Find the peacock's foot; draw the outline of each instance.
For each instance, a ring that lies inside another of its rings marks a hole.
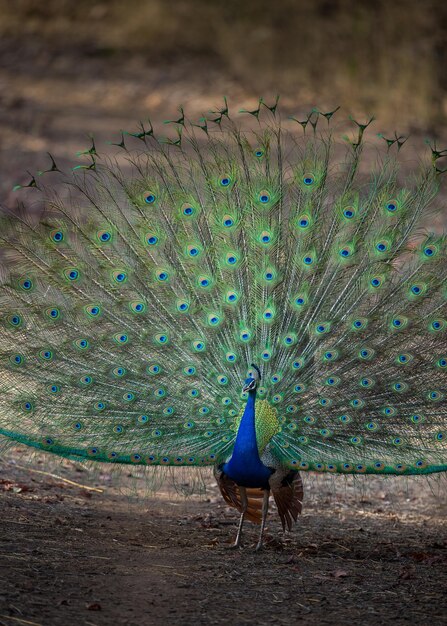
[[[255,552],[259,552],[259,551],[263,550],[264,547],[262,543],[260,542],[258,542],[257,546],[256,544]]]

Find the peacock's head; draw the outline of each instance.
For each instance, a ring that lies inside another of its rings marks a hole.
[[[251,363],[251,368],[248,372],[248,376],[244,384],[242,391],[244,392],[248,391],[249,392],[255,390],[261,378],[261,374],[259,368],[255,365]]]

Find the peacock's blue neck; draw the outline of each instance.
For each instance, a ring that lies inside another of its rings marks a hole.
[[[265,466],[260,459],[256,436],[255,421],[255,412],[256,390],[251,390],[248,399],[238,430],[232,456],[228,462],[223,466],[223,471],[227,475],[239,485],[247,487],[268,487],[268,480],[271,475],[272,470]]]

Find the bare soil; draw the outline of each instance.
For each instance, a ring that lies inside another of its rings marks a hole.
[[[156,498],[148,496],[145,484],[125,475],[121,477],[119,491],[108,473],[96,475],[83,466],[36,456],[31,464],[26,463],[28,452],[18,449],[8,453],[0,465],[0,624],[73,625],[154,625],[172,623],[181,625],[238,624],[447,624],[447,552],[445,480],[367,479],[306,475],[306,504],[294,532],[283,534],[272,503],[264,551],[254,553],[258,527],[247,522],[242,549],[229,550],[236,529],[237,513],[224,504],[210,475],[205,497],[182,497],[163,488]]]

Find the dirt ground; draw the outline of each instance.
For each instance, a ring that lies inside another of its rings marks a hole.
[[[153,625],[264,624],[447,624],[447,553],[445,480],[370,480],[307,476],[305,509],[294,533],[283,536],[273,506],[269,522],[265,551],[255,555],[256,529],[248,523],[242,550],[227,550],[235,533],[236,513],[226,507],[209,476],[206,497],[186,499],[161,491],[156,498],[148,496],[141,480],[130,497],[114,487],[105,468],[100,476],[67,462],[61,465],[40,456],[27,464],[28,451],[10,451],[0,463],[0,625],[23,624],[49,626]],[[13,183],[26,181],[30,172],[46,167],[45,151],[49,150],[63,167],[73,163],[75,152],[89,144],[87,133],[94,130],[99,145],[118,136],[119,129],[136,129],[135,121],[150,116],[159,121],[175,114],[177,103],[185,103],[193,116],[221,104],[221,93],[244,105],[254,101],[253,95],[218,67],[206,67],[194,59],[158,67],[137,55],[125,62],[58,54],[31,40],[18,49],[10,42],[0,41],[0,191],[2,204],[14,204]],[[285,99],[286,110],[293,112],[294,102]]]
[[[258,527],[247,523],[242,550],[228,549],[235,533],[237,517],[224,503],[209,475],[206,496],[184,498],[162,489],[157,497],[148,497],[143,482],[135,487],[135,480],[125,474],[117,491],[107,472],[93,476],[88,469],[65,461],[61,464],[38,455],[30,466],[26,460],[28,452],[18,449],[9,453],[0,464],[0,625],[37,624],[44,626],[159,625],[169,623],[182,625],[239,624],[447,624],[447,553],[445,481],[394,479],[349,480],[343,477],[306,476],[305,507],[294,532],[283,535],[273,504],[263,552],[254,553]],[[125,494],[122,489],[132,484]]]

